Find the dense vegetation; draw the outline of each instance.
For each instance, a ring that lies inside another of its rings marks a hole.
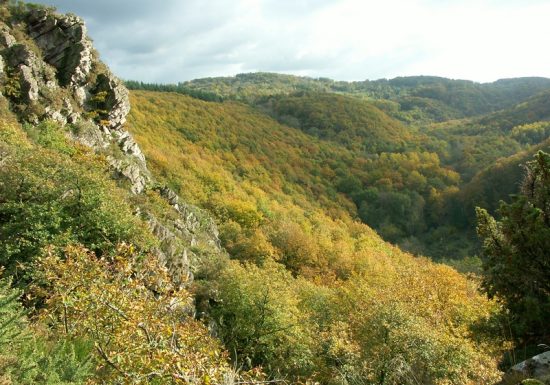
[[[132,200],[126,191],[109,179],[104,159],[66,139],[60,126],[50,121],[23,129],[5,110],[1,134],[3,171],[0,193],[3,219],[2,263],[25,290],[24,304],[35,306],[33,322],[27,321],[17,300],[22,293],[4,279],[0,314],[11,322],[2,326],[7,335],[21,336],[20,343],[12,337],[4,341],[2,361],[5,381],[13,383],[110,383],[149,383],[178,382],[219,383],[235,377],[227,359],[242,370],[237,381],[256,381],[266,376],[304,382],[310,379],[328,383],[352,382],[361,379],[367,383],[413,383],[418,380],[439,383],[492,383],[498,375],[494,358],[500,347],[489,336],[472,328],[498,311],[494,304],[476,293],[476,286],[449,268],[421,259],[417,260],[382,241],[370,228],[352,220],[344,209],[327,199],[322,205],[299,185],[299,178],[288,180],[276,162],[262,180],[260,164],[230,173],[224,169],[230,163],[218,161],[220,142],[212,148],[189,140],[178,131],[164,125],[163,134],[149,137],[166,140],[165,156],[172,154],[169,144],[182,146],[174,154],[187,155],[189,168],[171,168],[174,162],[163,163],[149,145],[153,170],[168,181],[178,180],[195,191],[179,191],[210,208],[220,221],[223,243],[239,262],[210,254],[197,267],[194,289],[203,317],[218,325],[219,342],[211,337],[204,326],[189,316],[189,291],[176,287],[148,255],[155,242],[138,216],[132,215]],[[260,187],[270,174],[280,178],[278,186]],[[247,107],[225,105],[230,108],[266,119]],[[177,95],[170,103],[202,103]],[[283,145],[293,131],[295,140],[305,134],[290,130],[280,138]],[[211,165],[212,175],[206,169],[190,165],[192,160]],[[133,127],[139,132],[134,116]]]
[[[160,157],[148,152],[159,173],[172,180],[179,163],[187,164],[186,169],[177,171],[193,186],[203,186],[195,203],[212,209],[220,222],[224,244],[233,257],[257,263],[270,255],[296,274],[303,276],[327,275],[333,269],[337,277],[345,279],[358,267],[342,270],[332,263],[319,270],[318,262],[326,252],[339,254],[341,248],[322,249],[327,243],[310,230],[327,225],[317,219],[314,225],[297,214],[304,208],[319,207],[333,218],[359,218],[376,229],[384,238],[416,252],[449,258],[465,257],[460,260],[445,260],[462,270],[482,273],[481,264],[474,255],[478,249],[475,232],[475,206],[479,205],[494,213],[500,200],[509,200],[509,195],[518,192],[523,173],[520,167],[539,149],[548,149],[548,135],[543,95],[529,98],[517,106],[485,116],[445,122],[404,126],[384,113],[379,104],[343,95],[307,91],[286,95],[282,93],[254,98],[250,108],[231,101],[208,103],[172,94],[134,93],[134,104],[147,111],[134,110],[131,128],[145,149],[174,148]],[[277,211],[288,207],[288,201],[281,206],[280,193],[294,196],[293,203],[298,202],[300,209],[285,217],[284,228],[292,227],[287,222],[300,222],[292,237],[286,235],[281,243]],[[546,341],[543,332],[526,339],[520,315],[507,320],[516,326],[504,334],[521,344]],[[242,226],[242,213],[230,208],[219,210],[224,204],[235,206],[234,200],[239,200],[250,210],[260,212],[249,215],[258,224]],[[178,112],[163,117],[164,121],[158,125],[143,118],[162,114],[169,106]],[[226,181],[212,189],[208,184],[213,173]],[[231,143],[230,153],[217,158],[227,150],[212,145],[219,139],[226,144]],[[195,116],[210,116],[212,126],[204,119],[197,126]],[[211,196],[219,192],[226,198],[212,203]],[[269,196],[277,196],[277,206],[269,203]],[[547,322],[548,316],[539,314],[538,319]],[[285,164],[277,164],[279,159],[286,159]],[[287,245],[298,243],[291,251]],[[185,139],[180,138],[176,131],[182,132]],[[312,236],[313,246],[306,241]],[[357,253],[349,259],[357,261]],[[155,138],[152,132],[163,133]],[[194,146],[201,143],[201,151]],[[543,256],[548,251],[542,246]]]
[[[499,361],[505,350],[548,342],[549,166],[548,146],[547,79],[513,79],[484,84],[430,77],[417,77],[348,83],[263,73],[199,80],[171,86],[130,82],[132,109],[127,126],[146,156],[152,176],[141,193],[130,193],[129,182],[113,171],[112,160],[128,161],[128,151],[113,141],[95,152],[73,139],[92,122],[109,126],[105,91],[95,95],[79,123],[63,125],[34,112],[38,106],[26,102],[16,70],[9,64],[3,78],[0,106],[0,384],[253,384],[262,383],[399,385],[404,384],[460,385],[495,384],[501,377]],[[26,33],[26,13],[38,6],[9,2],[0,4],[0,14],[20,43],[39,57],[43,54]],[[518,166],[528,161],[521,194],[500,205],[498,222],[492,216],[499,200],[516,191],[522,176]],[[191,259],[191,270],[181,275],[163,249]],[[476,258],[473,237],[476,205],[478,209],[478,232],[483,242],[481,261]],[[464,275],[445,264],[405,252],[401,248],[440,258],[470,274]],[[56,103],[66,90],[61,85],[50,102]],[[68,74],[46,71],[63,83]],[[208,226],[210,244],[202,239]],[[169,244],[170,236],[183,239]]]
[[[526,164],[526,174],[522,184],[521,194],[515,196],[510,204],[502,203],[498,211],[502,219],[498,222],[483,209],[477,209],[478,223],[477,231],[484,241],[483,248],[483,288],[490,296],[499,298],[510,311],[513,321],[514,335],[520,338],[530,339],[534,342],[547,339],[550,332],[548,321],[550,317],[550,287],[548,279],[550,275],[550,267],[548,256],[550,245],[550,154],[539,151],[533,159]]]
[[[450,379],[452,383],[491,383],[495,377],[494,367],[481,352],[493,351],[492,343],[479,333],[472,334],[474,325],[487,322],[497,309],[477,296],[474,282],[469,282],[449,268],[421,259],[416,259],[385,243],[370,229],[349,216],[354,205],[330,186],[331,159],[344,159],[348,151],[343,147],[335,147],[277,122],[247,106],[235,103],[210,103],[175,94],[136,92],[131,96],[134,108],[129,120],[130,128],[146,154],[153,172],[175,188],[182,196],[211,211],[219,222],[222,242],[234,260],[222,268],[214,261],[205,260],[195,275],[200,296],[213,295],[209,302],[199,302],[199,309],[219,327],[218,334],[228,349],[233,361],[247,369],[260,364],[271,377],[290,376],[294,381],[312,378],[328,383],[364,381],[368,383],[412,383],[416,381],[442,383]],[[481,361],[488,372],[478,371]],[[430,159],[411,159],[419,164]]]
[[[406,243],[418,249],[420,241],[415,236],[421,237],[439,214],[433,215],[442,202],[443,197],[455,191],[460,179],[453,170],[442,168],[437,153],[425,151],[394,153],[367,154],[363,151],[351,149],[337,143],[317,139],[296,129],[281,124],[252,108],[232,102],[208,103],[175,94],[150,94],[136,93],[131,117],[136,137],[149,152],[151,165],[159,167],[167,182],[187,199],[211,210],[225,219],[230,219],[249,235],[242,237],[233,236],[227,246],[240,247],[235,241],[246,242],[257,229],[267,228],[270,222],[279,220],[263,202],[266,194],[279,197],[284,212],[291,202],[303,211],[312,207],[329,211],[329,216],[336,218],[360,218],[380,232],[386,239],[396,242]],[[360,103],[356,116],[365,111],[372,112],[389,128],[399,133],[404,132],[404,127],[374,107]],[[308,259],[315,260],[324,243],[319,241],[313,246],[305,248]],[[382,139],[388,135],[374,123],[372,131],[381,133]],[[235,202],[247,201],[246,207],[235,207]],[[245,218],[238,218],[246,208],[250,211]],[[335,116],[346,115],[335,107]],[[362,129],[353,134],[356,143]],[[254,190],[246,185],[253,181]],[[160,116],[157,121],[150,116]],[[336,256],[342,251],[334,250]],[[324,109],[313,106],[318,111]]]
[[[273,74],[260,73],[238,75],[233,78],[210,78],[181,83],[177,86],[150,85],[134,82],[134,86],[141,89],[182,92],[183,89],[209,93],[220,98],[201,98],[205,100],[242,100],[286,126],[299,129],[308,135],[302,139],[309,147],[316,137],[338,153],[345,147],[346,154],[333,155],[329,160],[315,160],[331,170],[331,174],[316,174],[316,180],[343,195],[354,204],[348,207],[348,212],[375,229],[386,239],[412,252],[439,258],[457,258],[476,253],[480,249],[475,234],[474,210],[476,199],[482,199],[485,204],[496,207],[496,202],[482,197],[469,197],[470,186],[463,190],[474,177],[477,184],[486,185],[478,175],[503,157],[508,157],[542,143],[550,133],[546,126],[546,93],[536,94],[548,88],[548,80],[536,78],[513,79],[484,84],[430,77],[417,77],[350,83]],[[519,176],[516,172],[505,186],[503,191],[515,192]],[[508,109],[478,117],[472,116],[498,110],[504,107]],[[452,107],[455,112],[442,116],[442,112]],[[416,98],[415,106],[409,104],[409,98]],[[303,172],[303,181],[307,180],[309,172]],[[507,199],[507,192],[498,197]]]
[[[157,244],[143,220],[133,214],[134,209],[128,190],[119,187],[111,180],[105,159],[68,140],[59,124],[50,121],[24,129],[18,125],[7,111],[3,111],[0,129],[0,151],[2,164],[0,183],[1,248],[0,261],[4,277],[0,282],[0,378],[3,384],[38,384],[120,383],[122,378],[133,379],[129,383],[151,383],[176,373],[182,377],[213,381],[231,372],[219,343],[210,337],[205,326],[192,320],[185,308],[190,300],[189,291],[171,288],[170,281],[157,262],[142,257]],[[18,299],[23,295],[21,289],[11,289],[12,284],[25,289],[23,300],[28,306],[35,305],[35,322],[29,323]],[[178,337],[178,346],[186,346],[185,353],[160,343]],[[164,368],[176,355],[183,366]],[[175,316],[178,320],[189,319],[173,330],[164,329],[174,324]],[[181,314],[170,310],[165,306],[178,304]],[[163,367],[164,373],[147,374]],[[150,287],[153,283],[159,286],[153,294]],[[131,247],[120,246],[122,242],[132,243]],[[146,362],[140,358],[151,357]]]
[[[336,81],[325,78],[314,79],[289,75],[266,73],[251,73],[228,77],[198,79],[178,84],[178,88],[187,90],[204,92],[222,98],[228,98],[246,101],[253,101],[259,97],[300,92],[326,92],[343,93],[376,100],[381,100],[381,104],[398,117],[406,121],[416,121],[433,120],[440,121],[484,114],[511,107],[536,94],[550,88],[550,80],[543,78],[504,79],[491,83],[480,84],[464,80],[454,80],[430,76],[402,77],[391,79],[370,80],[352,82]],[[167,89],[155,89],[159,91]]]

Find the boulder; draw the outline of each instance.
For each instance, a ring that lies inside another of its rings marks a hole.
[[[550,383],[550,351],[549,351],[539,354],[517,364],[510,369],[511,374],[520,374],[525,377],[542,382],[543,384]]]

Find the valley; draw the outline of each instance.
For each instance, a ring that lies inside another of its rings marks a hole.
[[[182,384],[475,385],[544,384],[546,373],[509,368],[539,352],[550,340],[549,254],[550,250],[550,79],[536,77],[505,79],[490,83],[421,76],[351,82],[262,72],[200,79],[173,84],[151,84],[136,80],[120,81],[100,59],[81,18],[36,4],[0,3],[0,385]]]

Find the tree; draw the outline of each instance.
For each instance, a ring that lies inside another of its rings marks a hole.
[[[283,266],[267,259],[262,268],[252,264],[243,265],[234,261],[222,272],[218,284],[218,295],[211,311],[211,316],[218,326],[217,333],[233,356],[233,363],[248,370],[258,365],[263,367],[270,376],[277,378],[289,376],[295,380],[302,380],[310,375],[315,367],[313,363],[315,340],[312,334],[312,325],[307,323],[306,312],[301,306],[298,289],[305,281],[295,279]]]
[[[525,339],[525,343],[532,338],[538,340],[550,337],[550,154],[539,151],[535,156],[535,160],[526,164],[526,172],[520,194],[513,197],[512,203],[508,204],[502,202],[499,211],[502,220],[497,221],[483,209],[476,208],[478,224],[477,228],[478,234],[483,241],[483,270],[482,285],[485,292],[491,297],[497,297],[510,312],[517,337]]]
[[[234,374],[228,366],[225,353],[206,327],[192,317],[192,299],[188,291],[179,287],[172,282],[165,267],[153,255],[142,256],[137,254],[132,246],[120,244],[116,253],[99,258],[91,252],[79,246],[68,246],[63,259],[52,253],[38,260],[35,272],[34,296],[45,298],[45,306],[40,312],[39,319],[49,323],[54,331],[69,338],[81,337],[92,340],[98,365],[98,375],[92,383],[103,384],[200,384],[221,383],[226,376]]]

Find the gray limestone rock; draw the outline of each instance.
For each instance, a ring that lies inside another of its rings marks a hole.
[[[130,134],[126,131],[119,131],[114,133],[118,143],[123,153],[130,156],[135,158],[140,161],[145,168],[145,161],[146,163],[145,157],[137,143],[134,140]]]
[[[45,109],[46,116],[50,119],[56,121],[62,125],[65,125],[67,122],[67,117],[59,111],[47,106]]]
[[[8,48],[16,44],[16,39],[11,34],[8,27],[4,24],[0,25],[0,46],[4,48]]]
[[[92,45],[87,36],[86,28],[82,19],[73,15],[60,15],[54,14],[44,9],[38,9],[30,13],[28,20],[29,35],[43,52],[44,61],[56,68],[59,81],[62,86],[72,86],[84,84],[92,68]]]
[[[222,250],[221,243],[219,239],[219,233],[216,225],[210,216],[202,210],[196,207],[180,201],[176,193],[167,187],[163,187],[158,190],[160,194],[173,208],[179,214],[179,218],[173,222],[173,226],[179,237],[186,240],[192,246],[197,245],[200,236],[201,243],[206,244],[218,253]]]
[[[105,93],[105,99],[103,103],[103,107],[108,113],[107,120],[108,122],[107,127],[114,130],[121,128],[126,121],[126,117],[130,110],[130,106],[128,90],[126,88],[116,77],[109,73],[106,73],[98,75],[96,86],[94,90],[94,94]]]
[[[511,374],[517,373],[529,378],[537,379],[544,383],[550,383],[550,351],[548,351],[537,355],[527,360],[521,362],[510,369]]]
[[[5,24],[0,27],[0,41],[6,48],[2,53],[20,85],[19,95],[11,95],[19,105],[22,101],[28,105],[26,119],[35,122],[45,119],[54,119],[62,124],[88,121],[97,128],[73,132],[73,138],[97,151],[103,151],[113,145],[119,147],[125,159],[113,158],[109,160],[118,177],[123,177],[130,181],[132,192],[141,193],[150,180],[143,153],[130,135],[123,127],[130,109],[128,92],[120,80],[113,76],[107,68],[93,57],[93,48],[82,19],[73,15],[59,15],[47,9],[38,8],[30,10],[26,19],[27,33],[35,46],[27,42],[17,43],[10,32],[10,28]],[[91,74],[94,65],[99,73]],[[95,116],[95,121],[90,121],[90,116]],[[57,100],[53,106],[52,100]],[[40,52],[36,53],[36,46]]]
[[[193,280],[193,275],[191,271],[189,258],[188,257],[188,249],[184,247],[181,241],[166,225],[161,223],[154,216],[149,215],[148,223],[152,233],[160,240],[160,248],[156,250],[157,253],[169,270],[175,282],[179,285],[189,285]]]
[[[88,120],[81,120],[79,114],[73,113],[68,116],[68,122],[74,124],[75,129],[72,133],[72,139],[86,146],[101,152],[107,149],[110,144],[110,134],[104,131],[94,123]]]
[[[22,93],[28,101],[37,101],[39,97],[39,89],[37,80],[33,73],[33,68],[27,65],[21,64],[19,68],[21,73],[21,87]]]
[[[3,83],[5,72],[5,65],[4,60],[2,56],[0,56],[0,84]],[[0,92],[0,96],[2,96],[2,92]]]
[[[15,44],[4,51],[4,58],[7,64],[18,77],[20,85],[22,101],[27,103],[39,101],[41,98],[41,94],[47,94],[58,89],[57,85],[53,80],[53,72],[51,68],[38,57],[36,53],[32,51],[29,47],[23,44]]]
[[[115,177],[121,177],[129,181],[131,185],[130,189],[134,194],[138,194],[142,193],[145,189],[150,180],[149,176],[144,171],[143,166],[127,160],[116,159],[116,158],[109,156],[107,158],[109,163],[115,172]]]

